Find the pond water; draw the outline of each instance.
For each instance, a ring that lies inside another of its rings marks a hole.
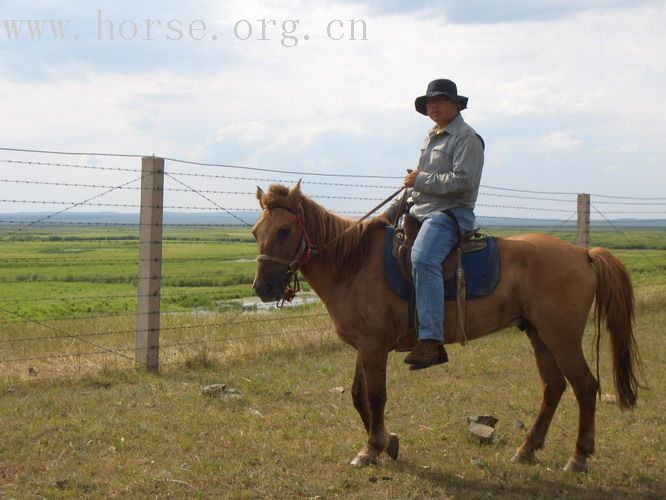
[[[263,310],[276,308],[276,302],[264,303],[256,296],[240,299],[241,306],[243,310],[251,311],[254,310]],[[284,307],[296,307],[320,301],[319,297],[313,292],[301,292],[290,302],[285,302]]]

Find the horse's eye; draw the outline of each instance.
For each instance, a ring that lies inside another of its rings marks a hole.
[[[282,227],[278,232],[278,238],[282,239],[286,239],[290,234],[291,232],[291,228],[288,226],[284,227]]]

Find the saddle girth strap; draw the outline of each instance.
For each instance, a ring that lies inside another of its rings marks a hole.
[[[456,252],[456,288],[457,292],[456,299],[456,327],[457,331],[456,338],[463,346],[467,344],[466,329],[466,285],[462,260],[462,240],[463,234],[457,218],[452,210],[448,209],[443,211],[453,222],[455,226],[458,238],[454,251]]]
[[[456,338],[460,340],[461,345],[466,345],[467,341],[466,330],[466,285],[463,265],[462,262],[462,247],[458,245],[457,252],[457,263],[456,274],[457,294],[456,298],[457,312],[457,333]]]

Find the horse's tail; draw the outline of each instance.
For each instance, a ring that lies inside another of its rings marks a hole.
[[[599,343],[602,321],[610,334],[612,354],[614,379],[618,404],[621,409],[629,409],[634,407],[636,402],[638,389],[640,385],[638,375],[641,371],[640,358],[633,331],[634,309],[634,298],[632,284],[628,273],[621,261],[604,248],[596,247],[589,250],[588,255],[594,267],[597,279],[597,284],[594,314],[597,340],[596,347],[598,361],[599,357]]]

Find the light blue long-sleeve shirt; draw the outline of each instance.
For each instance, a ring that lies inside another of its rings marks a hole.
[[[423,144],[417,169],[418,173],[414,187],[410,189],[409,197],[413,204],[409,214],[420,220],[435,212],[461,207],[473,209],[477,200],[484,159],[484,146],[481,138],[464,120],[460,114],[439,134],[435,126],[430,130]],[[386,211],[392,219],[397,210],[398,201],[394,201]]]

